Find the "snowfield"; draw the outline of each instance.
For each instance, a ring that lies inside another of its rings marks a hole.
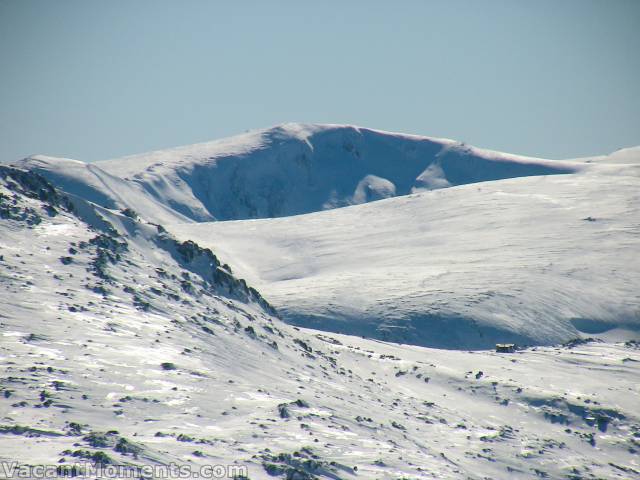
[[[173,225],[170,229],[184,239],[189,238],[216,251],[241,276],[257,287],[290,324],[441,348],[490,348],[496,343],[508,341],[523,344],[555,344],[580,336],[606,333],[637,336],[640,329],[640,169],[639,165],[596,168],[580,174],[522,178],[480,183],[420,193],[357,206],[299,216],[274,219]]]
[[[89,164],[77,161],[37,156],[18,162],[16,166],[40,173],[65,191],[108,209],[133,209],[145,220],[163,225],[184,240],[193,239],[217,252],[230,267],[262,292],[287,322],[297,325],[439,348],[491,348],[495,343],[508,341],[531,345],[550,345],[584,335],[619,340],[635,337],[640,327],[639,192],[640,147],[625,149],[606,156],[561,161],[531,158],[480,149],[451,140],[383,132],[354,126],[287,124],[222,140]]]
[[[341,126],[289,124],[220,141],[98,163],[37,156],[0,168],[0,469],[14,460],[23,466],[54,465],[59,475],[84,474],[74,464],[137,466],[226,466],[226,478],[272,479],[425,479],[640,478],[640,295],[640,213],[640,149],[624,149],[609,156],[567,161],[541,160],[485,151],[450,141]],[[494,343],[511,341],[531,345],[511,353],[495,353]]]

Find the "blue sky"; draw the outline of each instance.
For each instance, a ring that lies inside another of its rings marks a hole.
[[[0,160],[9,161],[37,152],[92,161],[223,137],[288,121],[355,124],[380,129],[452,138],[487,148],[552,158],[600,154],[640,143],[640,0],[438,1],[416,0],[392,1],[184,1],[0,0]]]

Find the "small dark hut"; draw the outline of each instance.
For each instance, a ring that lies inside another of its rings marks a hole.
[[[508,343],[510,344],[496,344],[496,352],[499,353],[514,353],[516,349],[516,348],[515,344]]]

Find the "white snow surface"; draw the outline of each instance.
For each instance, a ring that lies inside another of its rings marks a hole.
[[[25,465],[68,465],[102,460],[129,466],[189,465],[195,473],[202,465],[228,465],[246,468],[250,479],[293,478],[355,479],[440,478],[639,478],[638,456],[640,424],[638,413],[639,344],[581,343],[564,347],[539,347],[512,354],[438,350],[294,328],[269,315],[258,305],[231,298],[162,247],[154,227],[75,201],[77,216],[60,208],[50,217],[45,203],[19,193],[9,182],[1,181],[2,206],[12,205],[15,217],[0,221],[0,391],[0,461]],[[97,234],[128,245],[118,259],[105,263],[106,278],[95,273]],[[21,215],[41,217],[40,223],[30,225]]]
[[[189,238],[212,248],[239,274],[259,289],[289,323],[305,326],[434,347],[455,348],[487,348],[500,341],[513,341],[522,344],[552,344],[582,335],[598,334],[618,328],[639,332],[640,324],[640,186],[638,165],[596,169],[577,174],[521,178],[474,184],[404,196],[358,206],[286,218],[174,225],[170,229],[184,239]]]
[[[582,335],[634,336],[640,327],[640,215],[638,207],[640,147],[619,150],[612,155],[560,161],[531,158],[480,149],[451,140],[392,133],[345,125],[286,124],[221,140],[89,164],[78,161],[37,156],[17,163],[21,167],[40,173],[67,192],[109,209],[133,208],[144,220],[161,224],[185,240],[192,239],[218,253],[224,261],[265,295],[286,321],[296,325],[441,348],[487,348],[502,340],[546,346]]]
[[[69,466],[76,462],[108,461],[121,465],[191,465],[229,465],[246,468],[249,478],[396,479],[640,478],[639,342],[616,343],[617,337],[637,335],[638,237],[638,165],[598,158],[565,163],[575,173],[483,182],[409,194],[378,171],[356,176],[365,204],[285,218],[195,224],[158,195],[158,204],[144,203],[146,190],[112,172],[110,178],[73,162],[44,159],[38,170],[69,192],[71,206],[59,200],[34,176],[0,167],[0,464]],[[281,321],[223,266],[215,267],[211,255],[190,243],[178,244],[158,226],[162,214],[168,231],[215,248],[214,253],[264,294],[283,314],[311,320],[328,310],[323,296],[333,298],[327,326],[336,330],[359,324],[371,335],[398,338],[413,331],[409,342],[460,348],[479,348],[491,337],[532,339],[542,343],[588,334],[606,339],[524,349],[512,354],[428,348],[291,326]],[[139,212],[141,218],[129,218],[116,210],[129,207]],[[387,328],[367,308],[389,315]],[[306,129],[300,126],[295,133],[305,139]]]
[[[72,194],[82,191],[89,199],[111,209],[113,205],[145,208],[145,218],[162,223],[168,221],[166,209],[195,221],[280,217],[340,207],[423,190],[497,179],[534,175],[568,173],[587,168],[585,163],[551,161],[482,150],[451,140],[392,133],[345,125],[284,124],[270,129],[260,130],[221,140],[87,164],[38,156],[17,163],[22,168],[35,169]],[[91,185],[89,193],[83,183]]]
[[[148,219],[160,223],[178,221],[189,221],[190,217],[182,215],[179,211],[170,207],[163,199],[156,199],[139,185],[108,173],[94,164],[71,159],[35,155],[15,163],[18,167],[41,174],[65,192],[72,194],[98,205],[111,209],[135,208],[136,212]],[[211,219],[208,215],[202,212],[202,218]],[[167,186],[167,191],[171,190],[171,186]]]

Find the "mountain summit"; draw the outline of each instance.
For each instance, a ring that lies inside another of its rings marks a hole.
[[[290,216],[357,204],[421,191],[485,181],[516,177],[570,173],[579,169],[581,165],[512,155],[478,149],[451,140],[400,134],[344,125],[285,124],[268,129],[251,132],[226,139],[88,164],[44,157],[33,157],[22,162],[22,166],[37,171],[73,192],[79,189],[104,206],[130,206],[145,203],[146,215],[159,221],[167,221],[170,214],[183,221],[231,220]]]

